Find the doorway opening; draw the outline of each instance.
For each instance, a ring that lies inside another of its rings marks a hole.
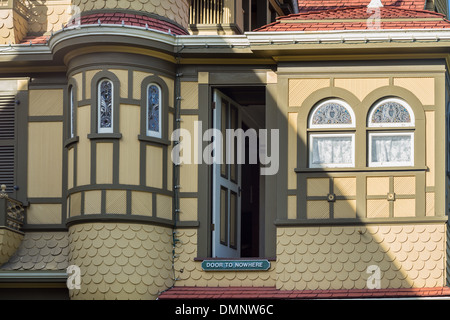
[[[223,164],[214,164],[212,170],[212,220],[213,224],[212,233],[212,257],[219,258],[251,258],[260,257],[263,251],[264,223],[264,176],[260,176],[260,164],[258,154],[259,140],[258,136],[259,130],[265,128],[265,86],[235,87],[229,87],[215,88],[213,92],[214,105],[213,118],[213,127],[221,131],[224,138],[222,154],[224,160]],[[231,158],[227,153],[225,138],[229,129],[233,132],[242,129],[241,151],[245,159],[238,161],[237,136],[234,136],[234,150],[230,153],[235,155]],[[231,163],[225,160],[233,158]]]

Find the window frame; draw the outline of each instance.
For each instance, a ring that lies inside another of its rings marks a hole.
[[[415,167],[415,141],[416,121],[416,117],[414,112],[410,105],[403,99],[395,97],[385,97],[380,99],[370,107],[366,120],[367,128],[367,146],[366,150],[367,158],[367,168],[402,167]],[[411,136],[411,148],[410,162],[376,162],[372,161],[372,147],[373,143],[372,138],[378,136]],[[393,123],[373,123],[372,118],[375,111],[383,104],[391,101],[399,104],[407,110],[412,121],[408,123],[403,122]]]
[[[96,109],[97,107],[97,133],[101,134],[108,133],[114,133],[114,82],[110,79],[106,77],[102,77],[97,83],[97,104]],[[100,113],[101,101],[102,97],[101,96],[101,86],[104,81],[111,83],[111,127],[109,128],[101,128],[101,111]]]
[[[414,167],[414,162],[415,164],[414,157],[415,153],[414,152],[414,137],[415,135],[413,131],[403,131],[399,132],[391,131],[385,131],[381,132],[368,132],[368,167],[376,168],[377,167]],[[411,152],[410,156],[411,162],[376,162],[372,161],[372,148],[373,142],[372,137],[388,136],[394,137],[403,136],[411,136]]]
[[[146,135],[149,137],[158,138],[162,138],[163,126],[163,114],[162,110],[163,106],[163,98],[162,89],[160,85],[154,82],[152,82],[147,85],[146,94],[146,113],[145,111],[146,117]],[[159,104],[158,108],[159,118],[159,128],[158,132],[150,130],[149,127],[149,115],[150,111],[149,94],[149,90],[151,86],[154,86],[158,88],[159,98]]]
[[[415,116],[413,111],[409,104],[403,100],[398,98],[383,98],[378,102],[371,107],[368,114],[367,123],[367,128],[404,128],[406,127],[411,128],[415,127]],[[402,105],[408,111],[411,118],[411,123],[374,123],[371,121],[373,114],[378,108],[380,106],[385,103],[390,101],[398,103]]]
[[[76,135],[75,130],[75,97],[74,86],[71,84],[69,87],[69,108],[70,112],[69,117],[70,126],[69,135],[69,139],[71,139],[75,138]]]
[[[336,133],[311,132],[309,135],[309,146],[308,150],[309,154],[309,168],[317,169],[320,168],[355,168],[355,133],[342,132]],[[351,137],[351,144],[352,148],[351,153],[352,162],[349,164],[329,163],[331,164],[317,165],[313,164],[313,140],[317,137],[330,137],[334,138],[345,137]]]
[[[324,99],[311,109],[309,115],[307,123],[308,127],[307,129],[308,133],[308,168],[314,169],[333,168],[355,168],[356,164],[356,117],[354,112],[350,105],[342,99],[336,98],[331,98],[327,99]],[[313,163],[313,140],[317,137],[331,137],[335,138],[344,137],[351,137],[351,158],[352,160],[350,164],[341,164],[337,163],[323,164],[318,165]],[[312,123],[314,116],[319,109],[329,103],[336,103],[344,107],[349,112],[351,119],[351,123],[347,124],[314,124]]]
[[[329,129],[338,128],[336,129],[343,128],[355,128],[356,126],[356,122],[355,124],[356,119],[354,111],[348,103],[340,99],[327,99],[321,102],[311,110],[310,115],[308,121],[308,128],[311,129]],[[352,120],[351,124],[313,124],[312,121],[317,111],[326,104],[328,104],[329,103],[336,103],[342,105],[350,114]]]

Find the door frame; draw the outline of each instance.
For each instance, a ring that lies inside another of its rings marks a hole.
[[[221,171],[221,164],[214,163],[212,167],[212,214],[211,219],[214,226],[211,239],[212,257],[227,258],[240,258],[241,254],[241,197],[240,193],[241,183],[241,166],[235,162],[235,173],[236,179],[232,182],[231,175],[231,167],[226,162],[226,154],[222,154],[222,159],[226,166],[226,177],[223,177]],[[213,102],[215,106],[213,113],[213,128],[218,129],[222,124],[222,101],[226,100],[230,107],[230,116],[231,114],[231,107],[234,106],[237,111],[237,123],[236,128],[240,128],[242,122],[241,111],[242,107],[236,102],[222,93],[217,89],[213,89]],[[221,238],[222,226],[220,210],[221,210],[221,199],[223,189],[226,189],[226,204],[225,208],[226,214],[226,219],[225,234],[227,238],[225,243],[222,243]],[[235,218],[234,224],[235,248],[231,243],[232,232],[231,219],[231,200],[233,193],[236,197]],[[226,145],[226,136],[223,136],[222,144]],[[220,111],[220,119],[216,117]],[[217,144],[214,149],[217,150]]]

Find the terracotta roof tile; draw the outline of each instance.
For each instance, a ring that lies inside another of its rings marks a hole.
[[[117,25],[122,25],[122,23],[127,26],[147,27],[150,29],[156,30],[164,32],[169,32],[174,35],[188,35],[189,33],[183,28],[175,24],[165,20],[161,20],[156,18],[143,15],[108,12],[106,13],[98,13],[86,15],[81,17],[80,22],[81,25],[96,25],[100,23],[104,25],[112,24]],[[39,35],[37,36],[29,35],[23,38],[20,44],[46,44],[50,37],[49,35]],[[72,19],[67,26],[75,25],[76,21]]]
[[[372,1],[368,0],[346,0],[342,1],[334,0],[298,0],[299,8],[300,12],[304,12],[319,11],[340,8],[344,7],[361,6],[366,6]],[[426,0],[413,1],[411,0],[383,0],[382,2],[384,6],[394,6],[402,8],[415,9],[423,10],[425,8]]]
[[[188,35],[189,33],[183,28],[171,22],[143,15],[118,13],[96,13],[87,15],[81,17],[80,24],[83,25],[98,24],[99,22],[103,25],[108,24],[123,24],[129,26],[129,25],[133,26],[146,27],[157,30],[165,32],[169,32],[175,35]],[[71,24],[75,23],[74,19]]]
[[[317,12],[313,12],[294,14],[289,15],[278,18],[277,21],[257,29],[254,31],[315,31],[338,30],[365,30],[374,29],[375,20],[369,18],[373,18],[373,11],[365,7],[345,7],[347,8],[334,9]],[[385,6],[379,9],[379,22],[375,28],[384,29],[441,29],[450,28],[450,23],[443,14],[429,11]]]
[[[178,300],[187,299],[333,299],[356,298],[382,298],[421,297],[450,297],[450,287],[424,288],[383,289],[339,290],[303,290],[285,291],[279,290],[274,287],[174,287],[162,293],[158,298],[160,300],[167,300],[174,299]]]
[[[23,44],[30,44],[30,43],[34,45],[35,44],[46,44],[49,38],[49,36],[45,35],[41,35],[43,36],[28,36],[24,37],[20,43]]]

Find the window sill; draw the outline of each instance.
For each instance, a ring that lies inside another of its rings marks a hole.
[[[120,139],[122,138],[122,134],[120,133],[91,133],[93,134],[88,134],[88,139],[94,140],[101,139]]]
[[[172,142],[166,139],[153,137],[143,135],[139,135],[138,138],[138,140],[145,142],[148,142],[160,144],[169,146],[171,143]]]
[[[79,142],[79,137],[77,136],[66,140],[64,143],[64,147],[67,148],[68,148],[74,144],[78,142]]]
[[[427,171],[429,167],[368,167],[364,168],[297,168],[293,170],[297,173],[308,173],[329,172],[380,172],[403,171]]]

